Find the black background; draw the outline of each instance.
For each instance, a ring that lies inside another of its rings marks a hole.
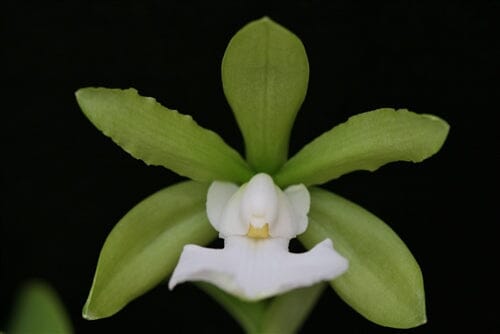
[[[275,5],[238,1],[195,4],[172,1],[94,1],[86,2],[42,1],[32,4],[21,1],[4,1],[1,9],[2,41],[2,214],[0,322],[5,324],[18,284],[31,277],[45,278],[57,289],[69,311],[77,333],[122,332],[126,333],[185,332],[239,332],[237,324],[210,298],[187,283],[170,292],[164,284],[133,302],[113,318],[89,322],[80,317],[103,241],[119,218],[144,197],[182,178],[161,167],[149,167],[125,153],[91,125],[78,109],[73,92],[84,86],[135,87],[143,95],[156,97],[164,105],[192,115],[200,125],[215,130],[231,145],[242,151],[242,140],[222,91],[220,79],[220,62],[229,38],[248,21],[267,15],[297,34],[306,46],[311,72],[308,94],[294,127],[291,143],[292,154],[308,141],[354,114],[382,107],[404,107],[418,112],[435,114],[449,121],[452,130],[440,153],[421,164],[393,163],[374,173],[354,172],[324,186],[358,203],[384,219],[405,241],[422,267],[426,287],[428,323],[407,333],[435,333],[463,329],[489,334],[499,330],[498,305],[487,305],[498,289],[492,270],[498,266],[497,236],[492,232],[499,215],[492,210],[498,185],[495,170],[498,166],[498,132],[495,117],[498,111],[499,49],[497,22],[500,15],[499,1],[439,2],[404,1],[364,4],[348,1],[299,1]],[[303,327],[303,333],[326,331],[341,333],[401,333],[369,323],[346,305],[329,288]]]

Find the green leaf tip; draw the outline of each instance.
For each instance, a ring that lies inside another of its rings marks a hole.
[[[227,145],[216,133],[201,127],[193,120],[191,116],[182,114],[164,107],[153,98],[140,96],[136,89],[120,89],[98,88],[89,87],[80,89],[76,93],[76,99],[83,112],[96,127],[135,158],[142,160],[147,164],[163,166],[179,174],[198,181],[212,181],[218,179],[222,179],[239,183],[247,181],[253,174],[247,164],[235,150]]]
[[[305,49],[300,39],[288,30],[267,17],[263,17],[246,25],[234,35],[228,45],[223,58],[221,71],[224,92],[233,111],[244,138],[247,160],[256,171],[271,173],[276,171],[287,159],[290,132],[297,113],[306,95],[309,75],[309,67]]]
[[[88,298],[82,310],[82,316],[85,320],[89,320],[89,321],[93,320],[97,320],[102,318],[92,313],[89,307],[90,301],[90,299],[91,298]],[[89,297],[90,297],[91,293],[90,292]]]
[[[390,227],[377,217],[363,208],[339,196],[324,190],[312,187],[311,194],[310,224],[306,232],[297,237],[308,249],[326,238],[333,240],[335,249],[349,260],[349,270],[331,282],[332,287],[343,300],[364,317],[379,325],[396,328],[410,328],[419,326],[426,322],[425,296],[422,273],[414,257],[404,243]]]
[[[279,185],[284,186],[301,182],[307,185],[322,184],[352,171],[361,170],[373,171],[387,163],[398,161],[420,162],[440,151],[449,131],[449,124],[437,116],[425,114],[418,114],[404,109],[396,110],[388,108],[383,108],[350,117],[346,122],[339,125],[321,135],[308,144],[285,164],[281,170],[275,175],[275,180]]]

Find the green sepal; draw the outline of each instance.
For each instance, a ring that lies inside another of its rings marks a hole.
[[[397,328],[409,328],[418,326],[426,322],[425,299],[422,275],[418,264],[406,246],[392,229],[378,218],[361,207],[339,196],[318,188],[311,188],[311,209],[309,214],[310,220],[307,231],[297,238],[309,249],[326,238],[330,238],[333,242],[336,250],[349,260],[349,267],[346,273],[331,282],[332,287],[343,300],[363,316],[379,325]]]
[[[260,329],[262,320],[266,311],[268,304],[268,300],[253,302],[244,301],[222,290],[211,284],[203,282],[196,282],[195,284],[202,290],[209,295],[221,305],[240,325],[244,329],[246,333],[254,333],[252,334],[262,333]]]
[[[275,297],[270,303],[263,319],[260,333],[264,333],[287,334],[298,333],[303,324],[315,306],[326,286],[323,282],[312,286],[292,290],[282,295]]]
[[[197,282],[196,285],[208,294],[220,304],[242,327],[246,333],[251,334],[271,333],[276,334],[290,334],[298,332],[317,302],[326,285],[325,283],[316,284],[310,287],[295,289],[276,297],[255,302],[250,302],[242,300],[225,292],[211,284],[201,282]]]
[[[306,95],[309,73],[308,61],[304,47],[299,38],[285,28],[265,17],[248,24],[238,31],[231,40],[225,52],[222,64],[222,81],[225,94],[244,137],[247,159],[252,167],[257,171],[271,173],[276,171],[287,159],[290,132],[297,113]]]
[[[138,204],[121,219],[113,229],[106,240],[100,254],[92,286],[86,303],[83,309],[83,317],[90,320],[108,317],[116,313],[132,300],[143,294],[164,280],[173,270],[185,244],[195,244],[204,245],[215,239],[217,233],[211,226],[206,217],[205,204],[208,186],[192,181],[187,181],[161,190],[150,196]]]
[[[253,174],[247,164],[237,152],[226,144],[216,133],[201,127],[188,115],[184,115],[160,105],[154,98],[140,96],[135,89],[83,88],[76,91],[76,98],[82,110],[91,122],[102,132],[134,157],[142,160],[147,164],[163,166],[179,174],[198,181],[224,180],[239,183],[247,181]]]
[[[292,184],[302,183],[306,185],[322,184],[350,172],[358,170],[365,170],[374,171],[384,164],[395,161],[404,161],[419,162],[435,154],[442,146],[448,134],[449,126],[444,120],[432,115],[414,113],[404,109],[398,110],[385,108],[352,116],[348,121],[337,126],[318,137],[301,149],[296,155],[292,157],[274,177],[275,182],[283,187]]]
[[[73,331],[69,316],[66,311],[55,290],[45,282],[38,280],[31,280],[23,285],[21,290],[15,302],[7,333],[12,334],[42,333],[67,334],[73,333]]]

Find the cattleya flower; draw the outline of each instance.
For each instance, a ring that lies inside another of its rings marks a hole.
[[[198,280],[210,282],[226,291],[246,299],[253,300],[269,297],[302,286],[308,286],[323,280],[331,280],[344,272],[348,268],[347,260],[334,250],[330,239],[326,239],[304,254],[292,254],[288,252],[289,240],[307,229],[310,198],[306,187],[302,185],[293,185],[283,191],[275,185],[269,175],[262,173],[256,175],[246,184],[238,188],[235,184],[216,181],[209,188],[207,198],[207,212],[210,223],[219,232],[219,236],[225,240],[225,249],[215,250],[192,245],[185,246],[179,262],[170,280],[169,287],[173,288],[179,281]]]
[[[231,39],[222,61],[222,79],[224,91],[244,138],[246,160],[214,133],[196,124],[191,117],[164,107],[152,98],[140,96],[135,89],[84,88],[75,93],[80,107],[93,124],[133,156],[149,164],[160,165],[191,179],[161,190],[142,201],[121,219],[107,238],[101,251],[91,290],[82,314],[88,320],[112,316],[131,301],[170,277],[169,288],[186,281],[206,281],[197,285],[221,303],[248,332],[294,332],[302,322],[317,299],[324,285],[315,283],[327,280],[338,295],[355,310],[371,321],[384,326],[403,328],[418,326],[426,321],[423,282],[419,266],[406,246],[391,228],[368,211],[339,196],[316,186],[357,170],[373,171],[387,163],[397,160],[419,162],[436,153],[444,143],[449,127],[447,123],[436,116],[386,108],[360,114],[322,134],[288,160],[288,143],[292,124],[306,94],[309,72],[307,57],[301,41],[289,31],[266,17],[248,24]],[[288,252],[288,242],[295,237],[310,251],[297,254]],[[202,248],[218,236],[224,240],[224,249]]]

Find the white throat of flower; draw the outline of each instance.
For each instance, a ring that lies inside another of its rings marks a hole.
[[[282,293],[295,288],[313,285],[319,281],[330,280],[344,273],[348,267],[348,261],[333,249],[333,245],[331,239],[326,239],[305,253],[295,254],[288,251],[289,240],[306,230],[308,223],[308,213],[310,205],[310,197],[307,188],[303,184],[290,186],[283,191],[276,186],[269,175],[261,173],[256,175],[246,184],[239,187],[233,183],[215,181],[209,188],[207,198],[207,214],[210,222],[224,241],[224,249],[213,249],[192,245],[185,246],[169,283],[170,290],[179,283],[187,281],[203,281],[211,283],[225,291],[246,300],[258,300]]]

